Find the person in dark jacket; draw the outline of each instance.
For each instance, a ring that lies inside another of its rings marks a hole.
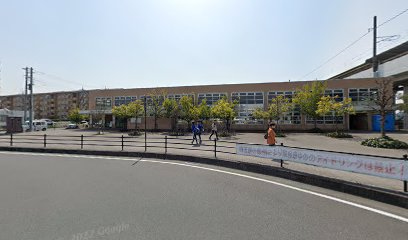
[[[193,121],[192,123],[191,130],[193,134],[192,144],[194,144],[194,140],[196,141],[196,145],[197,143],[198,145],[197,134],[199,130],[195,122]]]
[[[197,134],[199,139],[200,144],[202,143],[201,134],[202,133],[204,132],[204,128],[202,123],[200,120],[198,123],[197,129],[198,128]]]

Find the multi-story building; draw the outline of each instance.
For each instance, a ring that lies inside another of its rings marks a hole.
[[[103,116],[106,125],[115,127],[115,118],[112,114],[112,107],[124,104],[140,99],[149,98],[149,94],[155,91],[164,93],[170,98],[178,100],[185,95],[191,96],[198,105],[205,99],[208,105],[215,104],[219,99],[226,97],[230,100],[238,100],[237,109],[238,113],[233,126],[236,130],[263,130],[265,124],[252,118],[252,112],[257,108],[267,109],[272,99],[279,95],[289,99],[293,97],[295,91],[311,81],[302,81],[300,82],[281,82],[236,84],[188,86],[157,88],[109,89],[82,91],[43,93],[34,95],[34,108],[35,118],[43,118],[66,119],[70,109],[79,107],[83,114],[89,114],[91,122],[96,113]],[[366,98],[375,94],[378,90],[377,78],[359,78],[357,79],[333,79],[327,80],[327,88],[325,95],[338,96],[338,100],[348,97],[352,98],[356,111],[356,115],[346,116],[339,119],[338,124],[339,129],[362,130],[373,130],[373,116],[377,112],[367,106]],[[302,114],[299,108],[295,108],[284,115],[280,122],[282,129],[291,130],[306,130],[314,127],[314,120]],[[0,108],[6,108],[12,110],[24,110],[24,100],[22,95],[0,96]],[[336,123],[333,113],[317,119],[318,128],[325,129],[334,128]],[[380,78],[395,82],[393,92],[397,91],[401,82],[408,82],[408,77],[396,77]],[[166,129],[170,127],[170,120],[162,119],[159,122],[159,128]],[[149,120],[148,127],[152,125]]]
[[[79,108],[82,110],[88,110],[88,92],[84,90],[79,91],[62,92],[42,93],[34,94],[33,104],[34,118],[39,119],[44,118],[59,119],[64,120],[67,118],[69,111],[73,108]],[[12,95],[8,96],[0,96],[0,108],[6,108],[12,110],[17,110],[24,111],[26,108],[28,111],[29,102],[28,97],[25,103],[24,95]]]
[[[112,107],[127,103],[138,99],[142,99],[151,92],[155,91],[164,92],[168,97],[179,99],[184,95],[189,95],[193,97],[194,101],[198,104],[205,98],[210,106],[223,97],[226,97],[231,100],[237,100],[239,104],[237,107],[238,115],[235,120],[234,128],[237,130],[262,130],[266,126],[252,118],[252,112],[257,108],[262,108],[267,109],[268,105],[272,99],[279,95],[291,99],[297,89],[301,88],[305,84],[311,83],[311,81],[302,81],[300,82],[281,82],[238,84],[210,85],[174,87],[153,88],[117,89],[89,90],[89,111],[83,111],[83,113],[92,113],[102,110],[106,123],[112,122],[115,127],[115,119],[112,115]],[[376,94],[378,86],[375,78],[365,78],[363,79],[337,79],[327,80],[327,88],[325,95],[338,96],[338,100],[348,97],[352,98],[354,103],[357,114],[340,118],[338,123],[339,129],[364,130],[372,130],[372,116],[376,112],[367,106],[366,100],[368,96]],[[314,119],[309,118],[301,114],[300,110],[296,108],[290,112],[286,113],[280,123],[282,128],[288,130],[304,130],[313,128],[314,124]],[[328,114],[317,119],[318,127],[324,129],[330,129],[335,127],[336,122],[334,114]],[[158,128],[166,128],[170,125],[162,120],[162,125]],[[394,78],[383,78],[392,82]]]
[[[396,104],[404,102],[400,98],[403,94],[407,94],[408,82],[408,41],[403,43],[381,53],[376,56],[376,60],[378,67],[377,71],[373,73],[373,58],[366,59],[364,63],[331,77],[330,79],[357,79],[375,77],[392,77],[394,80],[394,90],[397,94],[396,100]],[[408,130],[408,113],[398,112],[396,118],[403,123],[403,128]],[[353,96],[364,95],[365,91],[369,91],[369,89],[361,91],[354,89],[353,92]],[[390,116],[394,114],[393,112],[388,112]]]

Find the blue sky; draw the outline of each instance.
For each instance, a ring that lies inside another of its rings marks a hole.
[[[319,70],[303,78],[301,78],[368,30],[372,25],[372,16],[377,15],[380,23],[408,8],[407,0],[380,1],[376,0],[279,0],[109,0],[69,0],[64,1],[46,0],[0,0],[0,41],[1,81],[0,95],[20,93],[24,87],[23,67],[32,66],[37,71],[35,75],[35,91],[42,92],[73,89],[150,87],[210,84],[289,81],[316,79],[324,79],[361,63],[371,55],[371,34]],[[381,42],[378,48],[382,51],[408,40],[408,12],[378,29],[379,36],[400,35],[398,40],[391,42]]]

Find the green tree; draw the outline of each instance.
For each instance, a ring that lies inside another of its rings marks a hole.
[[[259,107],[255,109],[252,113],[252,118],[256,119],[257,120],[264,120],[266,121],[270,119],[269,115],[268,117],[268,112],[263,109],[264,108]]]
[[[257,108],[252,114],[253,118],[258,119],[262,119],[270,122],[274,120],[276,123],[276,127],[277,131],[280,131],[279,124],[279,122],[282,116],[286,113],[291,110],[292,106],[292,104],[289,99],[281,95],[278,95],[278,96],[272,99],[266,111],[261,108]]]
[[[384,79],[378,79],[374,82],[376,82],[377,92],[374,94],[370,95],[366,101],[368,107],[380,114],[380,119],[381,123],[380,127],[381,131],[381,137],[386,137],[385,124],[387,112],[388,113],[393,111],[393,106],[395,95],[393,89],[393,80],[389,78]]]
[[[272,99],[268,107],[267,113],[269,118],[269,120],[275,120],[276,122],[276,127],[277,131],[280,131],[279,124],[279,122],[284,114],[291,110],[292,106],[292,104],[289,99],[281,95],[276,96],[278,97]]]
[[[198,106],[199,118],[203,120],[207,120],[211,118],[211,107],[207,105],[207,100],[205,99],[204,98]]]
[[[188,126],[191,126],[191,121],[199,118],[199,109],[195,105],[192,97],[190,96],[183,96],[180,100],[180,115],[181,119],[185,120],[188,124]]]
[[[342,117],[347,114],[354,114],[355,110],[352,104],[352,99],[350,98],[344,98],[343,101],[337,101],[335,100],[339,97],[337,96],[332,97],[330,96],[322,96],[320,101],[318,103],[318,108],[315,112],[321,116],[322,116],[326,115],[330,113],[333,113],[335,118],[335,131],[338,132],[338,126],[339,118]]]
[[[154,130],[157,131],[158,129],[158,122],[157,124],[158,119],[163,117],[164,115],[164,110],[163,105],[162,105],[166,94],[162,91],[158,90],[154,90],[149,94],[150,98],[149,100],[148,98],[148,105],[149,115],[153,116],[154,120]]]
[[[144,113],[144,104],[141,100],[137,100],[132,102],[127,105],[127,111],[130,117],[136,118],[135,119],[135,133],[137,132],[138,126],[137,128],[138,119],[142,117]]]
[[[164,114],[166,117],[171,119],[171,128],[174,133],[177,124],[177,120],[180,114],[180,107],[178,103],[175,99],[166,98],[163,103],[163,106],[165,114]]]
[[[112,109],[112,113],[117,119],[122,121],[123,123],[122,129],[125,130],[127,130],[127,120],[132,117],[132,112],[129,111],[129,106],[124,104],[119,106],[114,106]]]
[[[294,97],[292,101],[295,104],[300,107],[301,113],[305,115],[314,119],[314,128],[317,129],[317,120],[320,115],[317,111],[318,109],[318,103],[321,99],[325,92],[326,86],[326,82],[320,81],[316,81],[309,84],[305,84],[302,88],[297,90]]]
[[[230,132],[230,128],[232,120],[237,116],[237,111],[236,113],[235,107],[237,104],[237,102],[232,102],[228,101],[225,97],[216,102],[216,104],[212,106],[211,111],[211,113],[213,117],[218,118],[224,121],[227,132]]]
[[[80,114],[80,112],[79,108],[74,108],[70,110],[68,116],[69,121],[73,122],[77,124],[78,124],[84,119],[84,115]]]

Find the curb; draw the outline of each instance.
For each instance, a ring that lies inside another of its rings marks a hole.
[[[255,163],[241,162],[202,157],[171,154],[151,153],[140,152],[112,151],[79,150],[67,149],[50,149],[36,148],[14,147],[0,147],[0,151],[21,152],[50,153],[89,155],[116,156],[125,157],[134,157],[153,158],[191,162],[212,165],[262,174],[278,177],[311,185],[333,190],[389,204],[408,209],[408,194],[400,192],[369,186],[321,176],[311,174],[288,169]]]

